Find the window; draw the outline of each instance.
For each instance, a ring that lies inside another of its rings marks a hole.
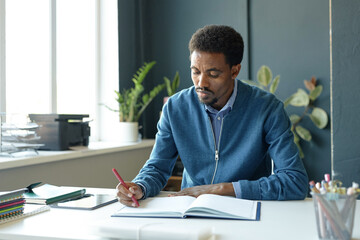
[[[50,44],[49,35],[49,1],[44,1],[11,0],[6,2],[5,9],[6,14],[5,23],[5,56],[6,66],[5,70],[6,88],[6,111],[13,113],[46,113],[50,111],[49,100],[49,64]]]
[[[113,90],[118,89],[117,0],[0,0],[0,43],[0,112],[23,114],[34,113],[85,114],[90,114],[91,140],[103,140],[99,128],[107,125],[103,116],[101,103],[107,103],[110,94],[113,102]]]
[[[60,113],[89,113],[94,114],[93,108],[96,104],[94,96],[98,96],[95,91],[96,81],[96,69],[95,65],[96,61],[96,23],[95,0],[61,0],[56,3],[56,48],[57,96],[57,111]]]

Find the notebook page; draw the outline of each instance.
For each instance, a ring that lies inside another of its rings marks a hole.
[[[124,206],[115,213],[114,216],[119,215],[142,215],[142,216],[146,215],[150,216],[154,214],[159,215],[167,213],[173,213],[177,212],[179,213],[183,213],[194,200],[194,197],[186,196],[178,196],[174,197],[158,197],[148,198],[139,202],[140,206],[136,208]]]
[[[199,196],[196,201],[193,202],[190,207],[193,208],[195,207],[200,208],[206,208],[213,209],[219,212],[222,212],[226,214],[240,216],[247,219],[256,219],[257,201],[253,201],[249,200],[239,199],[232,197],[223,196],[211,194],[205,194]]]

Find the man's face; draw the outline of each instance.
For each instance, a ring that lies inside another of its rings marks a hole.
[[[214,53],[195,51],[191,55],[191,74],[192,78],[199,100],[203,103],[209,105],[218,110],[220,110],[226,103],[230,97],[232,93],[234,86],[234,80],[240,71],[241,64],[236,65],[230,68],[230,65],[226,63],[225,56],[223,53]]]

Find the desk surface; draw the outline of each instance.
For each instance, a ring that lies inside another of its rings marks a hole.
[[[73,239],[75,240],[110,239],[98,234],[98,230],[106,228],[107,232],[113,233],[112,239],[122,239],[122,232],[118,229],[125,226],[135,226],[134,228],[152,225],[167,226],[172,225],[179,229],[183,229],[206,228],[211,228],[213,235],[212,239],[228,240],[233,239],[278,239],[298,239],[305,240],[318,239],[314,211],[313,203],[311,199],[307,199],[303,201],[262,201],[261,214],[261,221],[224,220],[191,218],[185,219],[153,218],[127,218],[111,217],[111,214],[115,212],[120,206],[119,202],[91,211],[81,210],[59,209],[53,208],[49,211],[15,221],[0,225],[0,239],[26,239],[30,240],[41,239],[51,239],[63,240]],[[357,206],[352,239],[360,239],[360,200],[357,200]],[[96,192],[101,193],[108,193],[115,194],[114,190],[106,189],[97,189]],[[163,233],[160,239],[174,239],[174,236],[167,236]],[[183,239],[178,234],[176,239]]]

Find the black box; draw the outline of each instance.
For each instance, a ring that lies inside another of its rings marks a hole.
[[[83,118],[89,117],[89,115],[61,114],[29,114],[30,121],[37,123],[40,127],[36,131],[37,135],[42,138],[37,142],[45,145],[39,149],[42,150],[68,150],[70,146],[74,146],[79,145],[88,146],[89,142],[90,131],[89,122],[83,121]]]

